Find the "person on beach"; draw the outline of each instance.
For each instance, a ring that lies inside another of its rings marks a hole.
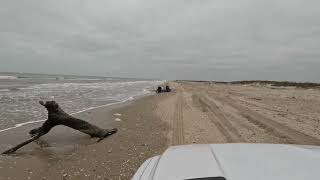
[[[161,93],[162,91],[161,85],[160,87],[159,85],[156,91],[157,93]]]
[[[165,89],[166,89],[166,92],[171,92],[171,90],[169,86],[167,85]]]

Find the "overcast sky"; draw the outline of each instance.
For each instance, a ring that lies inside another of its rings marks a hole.
[[[170,79],[225,80],[260,79],[306,81],[320,81],[320,0],[314,0],[184,0],[0,0],[0,71],[94,75]]]

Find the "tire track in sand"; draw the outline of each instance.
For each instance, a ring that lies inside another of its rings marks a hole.
[[[178,92],[175,108],[174,112],[173,123],[173,131],[172,144],[175,145],[179,145],[184,144],[184,136],[183,113],[182,111],[183,101],[181,92]]]
[[[282,124],[260,114],[244,106],[239,104],[234,100],[230,98],[226,97],[220,97],[220,96],[216,94],[214,98],[238,110],[240,115],[248,120],[249,122],[254,124],[265,130],[269,133],[283,139],[283,141],[287,143],[298,144],[319,145],[320,145],[320,140],[298,131],[290,128],[289,127]]]
[[[228,143],[229,142],[245,142],[245,141],[241,136],[241,135],[238,131],[230,122],[225,116],[224,114],[219,108],[213,101],[202,95],[194,95],[194,99],[197,99],[200,104],[202,107],[202,109],[206,111],[210,119],[218,129],[225,137]]]

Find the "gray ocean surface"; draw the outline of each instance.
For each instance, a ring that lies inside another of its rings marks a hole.
[[[51,75],[28,74],[18,73],[0,73],[0,132],[2,132],[9,128],[20,126],[24,124],[45,119],[47,115],[46,110],[37,102],[40,101],[53,100],[58,102],[63,109],[68,113],[74,113],[101,106],[130,100],[137,96],[141,96],[149,93],[158,85],[164,82],[163,81],[136,79],[114,78],[91,77],[81,76]]]

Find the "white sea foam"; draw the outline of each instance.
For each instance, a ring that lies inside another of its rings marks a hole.
[[[30,86],[31,87],[26,87],[18,88],[16,89],[23,90],[31,90],[36,89],[34,87]]]
[[[12,127],[7,128],[0,130],[0,133],[6,131],[20,127],[25,125],[30,124],[41,122],[46,121],[44,120],[38,120],[36,121],[30,121],[22,123],[17,124]]]
[[[74,79],[70,78],[66,79],[69,80],[75,80],[80,81],[78,80],[92,81],[100,81],[103,79],[91,78],[76,78]],[[111,78],[111,80],[112,80],[112,79]]]
[[[17,79],[17,77],[13,76],[6,76],[0,75],[0,79],[11,79],[9,80]]]

